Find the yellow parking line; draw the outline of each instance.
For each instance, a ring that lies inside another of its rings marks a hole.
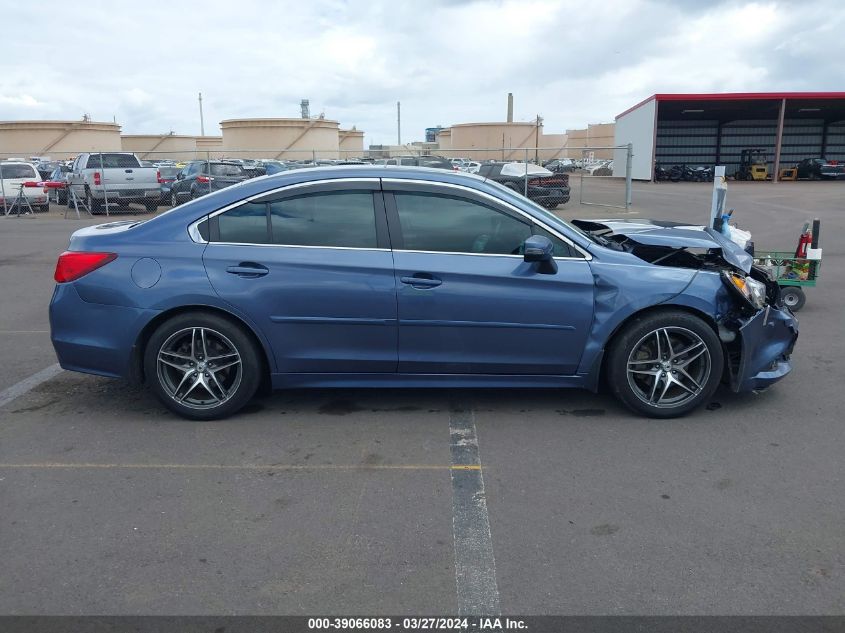
[[[312,464],[270,464],[266,465],[252,464],[238,464],[234,465],[220,464],[144,464],[98,463],[66,463],[46,462],[44,463],[0,463],[0,469],[125,469],[222,470],[268,471],[312,471],[316,470],[331,471],[393,470],[476,470],[481,467],[470,465],[466,466],[403,464]]]

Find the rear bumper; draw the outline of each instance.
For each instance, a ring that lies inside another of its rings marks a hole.
[[[64,369],[103,376],[129,378],[133,375],[131,369],[132,349],[143,327],[158,312],[138,308],[92,303],[82,300],[73,283],[58,284],[55,288],[49,311],[51,331],[51,340],[60,364]]]
[[[789,310],[770,307],[768,309],[759,311],[755,316],[747,320],[739,329],[740,343],[740,360],[738,368],[731,378],[731,386],[734,391],[740,392],[764,389],[786,376],[791,370],[790,356],[798,337],[798,322]]]
[[[160,198],[161,193],[161,189],[157,186],[154,188],[125,188],[121,189],[117,188],[113,189],[107,187],[105,190],[101,188],[90,188],[92,198],[99,201],[103,201],[108,197],[109,202],[118,200],[135,201],[149,201]]]
[[[568,187],[552,188],[543,188],[529,187],[528,192],[528,198],[533,201],[537,202],[541,204],[545,202],[554,202],[561,204],[569,201],[570,197],[570,190]]]

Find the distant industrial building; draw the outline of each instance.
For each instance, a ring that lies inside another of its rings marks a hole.
[[[792,166],[804,158],[823,158],[845,161],[845,92],[785,92],[779,93],[655,94],[618,115],[616,120],[614,145],[633,144],[632,175],[633,179],[652,180],[656,162],[666,166],[685,164],[706,166],[725,165],[728,176],[736,173],[742,149],[762,149],[769,157],[769,171],[776,181],[779,168]],[[613,175],[624,175],[624,152],[617,151]]]

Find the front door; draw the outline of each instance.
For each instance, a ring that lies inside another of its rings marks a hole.
[[[202,257],[213,287],[222,298],[249,315],[268,337],[281,373],[395,373],[397,365],[396,295],[391,253],[388,245],[382,198],[377,179],[332,184],[316,184],[286,193],[270,194],[231,209],[209,220],[210,242]]]
[[[462,191],[436,185],[385,185],[397,287],[399,330],[399,373],[425,373],[570,375],[576,373],[593,315],[593,279],[588,262],[564,241],[507,207]],[[524,240],[532,234],[543,234],[553,240],[558,270],[555,274],[542,274],[535,263],[525,263],[521,253]]]

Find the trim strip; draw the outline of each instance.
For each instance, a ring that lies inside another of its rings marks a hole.
[[[284,192],[305,187],[334,183],[355,183],[378,184],[380,190],[381,182],[402,184],[400,183],[418,184],[456,189],[485,198],[497,204],[504,206],[556,236],[581,253],[584,257],[555,257],[556,260],[593,260],[592,254],[555,229],[545,224],[539,219],[503,200],[485,192],[458,184],[414,179],[386,178],[357,178],[325,179],[292,184],[260,193],[230,204],[206,215],[189,225],[188,232],[193,242],[210,243],[206,240],[202,240],[197,227],[204,221],[250,201],[280,192]],[[391,249],[346,247],[288,245],[284,244],[264,244],[212,242],[216,244],[239,246],[258,246],[304,248],[317,248],[351,250],[390,251]],[[416,252],[421,253],[511,257],[523,257],[518,255],[417,251],[401,249],[392,249],[401,252]]]
[[[351,317],[328,317],[306,316],[270,316],[270,320],[275,323],[321,324],[363,325],[373,325],[384,326],[391,325],[395,326],[398,323],[396,319],[357,318]]]
[[[429,320],[425,319],[399,319],[399,326],[417,326],[470,327],[505,329],[541,329],[564,330],[575,330],[575,326],[535,323],[520,323],[488,321],[465,321],[434,319]]]

